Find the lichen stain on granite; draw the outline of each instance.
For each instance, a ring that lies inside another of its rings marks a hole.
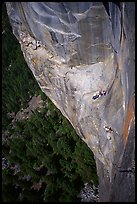
[[[133,95],[130,100],[130,101],[127,113],[125,118],[123,131],[124,143],[126,145],[127,140],[129,132],[131,125],[132,121],[133,123],[134,116],[133,101]]]
[[[28,66],[33,73],[42,91],[46,94],[73,126],[77,133],[93,152],[95,157],[102,163],[104,173],[106,170],[110,184],[112,180],[112,172],[115,155],[119,151],[118,158],[122,157],[124,147],[121,144],[121,149],[117,149],[122,141],[126,144],[131,124],[134,117],[133,99],[134,85],[134,66],[132,58],[132,48],[134,53],[133,43],[134,42],[133,23],[129,23],[130,7],[133,11],[133,3],[120,2],[120,6],[113,2],[107,2],[109,12],[105,11],[104,2],[89,2],[85,4],[78,2],[73,3],[69,2],[50,2],[13,2],[7,2],[6,4],[9,17],[15,35],[20,43],[23,54]]]

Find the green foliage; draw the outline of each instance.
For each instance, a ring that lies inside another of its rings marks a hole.
[[[16,164],[20,166],[20,171],[15,174],[15,172],[9,168],[3,170],[3,184],[2,182],[3,189],[2,193],[4,202],[16,201],[59,202],[78,202],[77,194],[79,193],[85,182],[90,182],[92,179],[96,185],[98,182],[95,163],[93,155],[91,151],[84,142],[80,139],[71,125],[68,121],[45,95],[39,88],[31,72],[24,61],[19,45],[16,39],[13,35],[7,17],[4,5],[2,3],[2,25],[5,30],[5,34],[2,36],[3,40],[2,53],[2,86],[3,90],[2,95],[2,119],[3,131],[8,129],[10,138],[5,142],[3,142],[3,155],[8,161],[11,167]],[[45,105],[40,112],[35,111],[29,119],[16,122],[14,129],[11,123],[11,119],[7,117],[7,112],[18,112],[23,107],[24,109],[27,105],[29,97],[39,93],[44,101]],[[38,190],[31,189],[35,183],[39,183],[41,181],[43,186]],[[28,181],[21,179],[28,174],[32,178]]]
[[[45,201],[62,201],[65,199],[68,201],[79,200],[76,196],[85,182],[96,181],[93,183],[97,184],[96,168],[92,152],[90,150],[86,145],[75,133],[75,141],[70,133],[73,132],[73,128],[65,118],[61,115],[60,111],[56,110],[52,103],[52,117],[48,116],[45,116],[46,111],[50,111],[47,108],[41,112],[36,111],[29,120],[25,120],[21,122],[17,122],[15,129],[14,127],[13,139],[9,141],[10,153],[7,157],[11,163],[19,164],[22,172],[26,175],[30,175],[32,183],[42,180],[42,182],[47,184],[46,190],[43,196]],[[45,170],[42,174],[35,168],[41,166],[42,164]],[[63,132],[61,134],[58,130],[68,128],[65,136]],[[47,98],[47,102],[51,107],[51,102]],[[60,123],[55,119],[60,118]],[[47,177],[47,171],[50,174]],[[56,193],[58,195],[55,200]],[[77,183],[79,179],[80,184]]]
[[[9,23],[8,20],[6,13],[5,5],[2,2],[2,26],[4,31],[5,29],[5,33],[2,36],[2,90],[3,88],[2,95],[2,123],[3,129],[6,129],[9,124],[11,121],[7,116],[8,111],[9,112],[18,112],[22,107],[25,108],[30,97],[30,95],[33,95],[38,93],[40,89],[34,78],[23,57],[22,52],[20,49],[20,46],[17,40],[13,34]]]

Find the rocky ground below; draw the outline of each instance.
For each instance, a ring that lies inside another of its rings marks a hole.
[[[79,195],[77,196],[81,198],[81,202],[98,202],[99,200],[99,191],[98,187],[95,187],[95,186],[88,183],[85,183],[84,186],[83,190],[82,188]]]

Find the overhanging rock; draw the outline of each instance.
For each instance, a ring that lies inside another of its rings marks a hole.
[[[122,164],[122,161],[131,127],[134,127],[134,58],[134,3],[121,3],[118,5],[112,2],[104,4],[100,2],[30,2],[6,2],[7,10],[14,33],[20,43],[26,62],[32,71],[41,89],[53,102],[61,111],[64,116],[68,119],[75,129],[78,134],[93,152],[97,161],[101,162],[105,170],[110,183],[112,183],[114,166]]]

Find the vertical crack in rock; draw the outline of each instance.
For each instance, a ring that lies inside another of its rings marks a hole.
[[[29,67],[33,73],[41,89],[52,101],[73,126],[78,134],[93,152],[97,161],[100,161],[107,173],[110,183],[113,179],[113,166],[116,161],[119,162],[122,160],[131,125],[131,121],[134,122],[134,110],[133,106],[134,82],[134,19],[130,25],[130,14],[132,19],[134,18],[134,9],[132,14],[128,13],[133,7],[134,3],[120,3],[120,6],[110,1],[107,6],[100,2],[41,2],[7,2],[6,4],[9,17],[13,30],[13,32],[19,41],[23,52],[24,57]],[[121,143],[121,150],[117,148]],[[116,155],[119,155],[119,159],[116,160]]]

